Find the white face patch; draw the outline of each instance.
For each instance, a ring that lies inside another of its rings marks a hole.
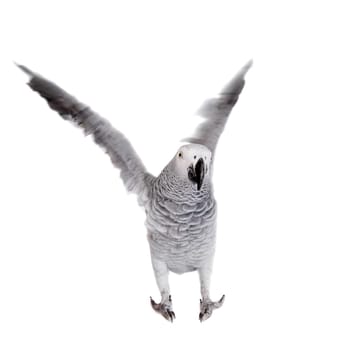
[[[196,144],[190,144],[180,147],[177,153],[174,160],[175,164],[175,170],[178,176],[184,177],[188,178],[188,170],[190,166],[195,166],[199,159],[203,159],[205,170],[207,175],[210,169],[211,157],[211,151],[206,147],[202,145]]]

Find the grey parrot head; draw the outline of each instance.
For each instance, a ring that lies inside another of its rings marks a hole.
[[[188,144],[180,147],[172,161],[173,165],[173,170],[176,174],[178,176],[186,181],[188,181],[194,185],[197,190],[200,190],[202,186],[209,178],[211,161],[212,157],[211,151],[206,147],[202,145],[198,144]]]

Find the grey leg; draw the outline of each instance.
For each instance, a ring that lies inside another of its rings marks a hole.
[[[172,302],[169,285],[168,279],[169,271],[166,264],[159,260],[152,258],[152,263],[156,280],[159,290],[161,294],[161,303],[156,303],[151,297],[150,299],[152,308],[157,312],[161,314],[163,317],[172,322],[175,318],[175,314],[172,308]]]
[[[224,294],[219,301],[213,302],[210,298],[210,282],[212,270],[212,264],[199,268],[200,286],[202,299],[200,301],[200,309],[199,318],[201,322],[206,320],[211,317],[213,310],[219,308],[223,305],[225,298]]]

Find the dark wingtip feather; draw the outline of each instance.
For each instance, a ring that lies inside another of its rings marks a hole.
[[[246,74],[252,66],[253,64],[253,60],[251,59],[244,65],[234,77],[225,87],[221,92],[221,94],[231,94],[235,92],[239,94],[243,88],[245,80],[245,76]]]
[[[250,59],[242,68],[240,72],[240,73],[243,77],[253,65],[253,59]]]
[[[250,59],[241,69],[238,73],[238,75],[245,76],[245,75],[252,66],[253,64],[253,59]]]
[[[253,65],[253,60],[249,60],[238,72],[216,97],[210,98],[204,101],[202,105],[197,112],[197,115],[199,115],[205,119],[196,129],[195,133],[192,137],[188,137],[182,140],[183,142],[198,143],[206,146],[214,153],[219,138],[224,129],[227,120],[243,89],[245,84],[245,76],[248,71]]]
[[[15,65],[25,73],[31,78],[34,77],[35,74],[28,68],[26,66],[19,64],[16,62],[14,62]]]
[[[243,68],[244,69],[247,71],[248,70],[252,67],[253,63],[253,59],[250,59]]]

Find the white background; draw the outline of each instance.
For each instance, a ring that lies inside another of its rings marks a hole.
[[[137,347],[157,349],[350,349],[349,221],[350,195],[349,179],[350,123],[349,14],[345,1],[183,1],[102,1],[2,1],[0,5],[1,56],[0,61],[0,162],[0,349],[129,349]],[[219,205],[218,244],[212,286],[213,299],[226,293],[226,304],[202,325],[198,320],[199,304],[199,285],[196,273],[170,276],[176,320],[172,325],[153,312],[149,304],[149,296],[159,297],[150,262],[142,209],[137,206],[135,197],[127,194],[107,156],[77,129],[65,122],[25,85],[26,77],[12,64],[15,60],[48,77],[90,105],[109,120],[129,138],[150,171],[157,175],[175,153],[183,137],[190,135],[198,120],[193,114],[204,98],[216,93],[250,57],[254,59],[254,66],[247,76],[247,84],[220,140],[215,167],[215,192]]]

